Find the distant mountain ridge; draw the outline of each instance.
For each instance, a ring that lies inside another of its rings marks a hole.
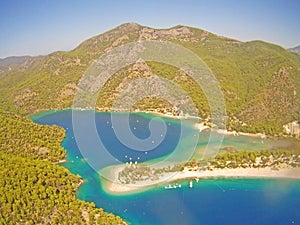
[[[0,66],[7,66],[19,64],[22,64],[29,60],[33,59],[33,57],[31,56],[9,56],[11,57],[7,57],[3,59],[0,59]]]
[[[41,57],[43,56],[35,56],[37,57],[29,56],[12,56],[2,59],[0,59],[0,80],[3,76],[4,77],[9,74],[11,74],[29,69],[29,68],[36,59]]]
[[[281,133],[282,125],[295,120],[300,120],[300,55],[294,54],[279,46],[261,41],[244,42],[216,35],[201,29],[184,26],[178,26],[167,29],[156,29],[139,25],[135,23],[126,23],[102,34],[93,37],[83,42],[71,51],[65,52],[61,51],[52,53],[46,56],[33,59],[30,67],[11,73],[0,79],[0,110],[29,114],[50,109],[59,109],[71,107],[75,91],[79,80],[91,63],[105,53],[118,46],[135,41],[154,40],[169,41],[183,46],[198,55],[210,68],[220,83],[225,98],[228,117],[228,129],[234,129],[240,131],[274,133]],[[153,62],[146,62],[148,67],[141,64],[129,67],[119,72],[108,82],[100,96],[96,107],[100,110],[110,110],[114,101],[132,80],[154,73],[165,78],[173,81],[179,85],[190,95],[197,106],[201,117],[205,118],[209,116],[209,106],[205,96],[201,90],[191,78],[180,72],[178,68]],[[155,99],[138,102],[138,109],[153,109],[167,104]]]
[[[300,44],[299,46],[295,46],[297,47],[286,49],[291,52],[300,53]]]

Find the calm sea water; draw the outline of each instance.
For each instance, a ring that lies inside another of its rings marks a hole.
[[[50,112],[34,116],[32,119],[37,123],[50,125],[55,124],[66,128],[67,135],[62,145],[67,151],[67,162],[62,164],[72,172],[83,177],[86,181],[79,189],[77,195],[80,199],[95,203],[97,207],[101,207],[108,211],[120,216],[134,225],[245,225],[275,225],[300,224],[300,181],[284,179],[208,179],[193,183],[193,188],[189,188],[189,181],[182,181],[182,189],[165,190],[163,186],[157,186],[144,192],[119,196],[106,193],[101,186],[101,180],[98,173],[90,165],[77,146],[72,127],[72,111],[66,110],[64,111]],[[105,147],[118,161],[127,162],[130,156],[133,160],[146,161],[151,159],[168,157],[178,146],[178,140],[183,129],[187,129],[184,138],[189,143],[188,133],[193,136],[195,130],[188,126],[181,127],[177,120],[164,119],[156,123],[165,122],[167,129],[163,134],[164,140],[152,151],[134,151],[120,142],[114,133],[114,129],[111,124],[110,113],[97,113],[95,118],[98,133]],[[240,149],[251,149],[256,150],[288,146],[288,142],[280,141],[262,140],[258,138],[239,136],[225,136],[222,146],[230,146]],[[151,133],[148,127],[153,115],[137,114],[132,114],[129,121],[132,132],[139,138],[147,138]],[[198,151],[202,151],[207,144],[208,132],[200,133],[197,145]],[[79,135],[84,135],[88,141],[90,137],[89,132],[83,132]],[[121,121],[125,115],[119,113],[117,116]],[[80,112],[85,115],[91,112]],[[85,144],[89,146],[90,142]]]

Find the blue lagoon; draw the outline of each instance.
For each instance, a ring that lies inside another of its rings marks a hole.
[[[80,175],[85,181],[77,191],[77,197],[85,201],[94,202],[96,206],[120,216],[133,225],[214,225],[218,224],[227,225],[239,224],[248,225],[269,225],[300,224],[300,215],[298,211],[300,207],[300,181],[296,179],[283,179],[265,178],[257,179],[251,178],[201,179],[197,183],[194,179],[192,189],[190,185],[191,179],[186,180],[174,181],[170,184],[180,184],[181,188],[165,189],[166,184],[158,184],[140,192],[133,192],[121,195],[108,193],[103,186],[104,181],[99,174],[100,167],[95,169],[83,155],[76,142],[76,136],[73,131],[72,124],[72,110],[65,110],[37,115],[31,118],[37,123],[62,126],[66,131],[66,137],[61,145],[67,150],[67,160],[61,165],[67,168],[74,174]],[[169,157],[177,147],[182,129],[187,129],[186,134],[194,134],[195,129],[188,124],[182,128],[177,120],[166,118],[155,122],[167,124],[163,140],[153,151],[137,151],[130,148],[118,141],[111,123],[111,113],[95,113],[95,122],[99,136],[106,147],[117,161],[122,163],[137,160],[141,163],[163,159]],[[262,143],[259,138],[242,136],[229,136],[225,135],[221,147],[231,146],[237,149],[260,150],[267,148],[288,147],[292,144],[287,141],[266,140]],[[144,139],[151,135],[148,124],[154,116],[150,114],[134,113],[130,115],[130,124],[132,132],[138,137]],[[207,144],[208,133],[204,131],[200,133],[196,148],[196,155],[201,153]],[[83,132],[82,135],[86,135],[86,139],[89,140],[89,134]],[[124,115],[120,113],[116,115],[121,119]],[[189,135],[183,138],[189,142]],[[81,114],[90,113],[82,110]]]

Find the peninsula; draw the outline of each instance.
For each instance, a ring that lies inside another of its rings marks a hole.
[[[220,152],[216,157],[204,160],[195,160],[184,163],[179,163],[167,164],[163,167],[158,167],[145,164],[136,164],[132,163],[124,165],[111,166],[104,169],[101,172],[104,189],[109,193],[118,194],[143,191],[156,186],[161,186],[181,180],[195,179],[198,181],[202,179],[219,178],[277,178],[300,179],[300,155],[294,152],[278,150],[272,151],[263,151],[259,152],[251,151],[227,152]]]

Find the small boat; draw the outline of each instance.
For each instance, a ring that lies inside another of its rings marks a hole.
[[[195,178],[196,182],[198,183],[200,179],[201,178],[196,177],[198,178]]]
[[[166,186],[163,188],[168,189],[172,189],[181,188],[181,184],[176,184],[172,185],[170,184]]]
[[[189,188],[192,188],[193,186],[193,181],[190,181],[189,184]]]
[[[164,187],[166,189],[173,189],[173,186],[170,184]]]
[[[172,187],[177,188],[181,188],[181,184],[177,184],[177,183]]]

